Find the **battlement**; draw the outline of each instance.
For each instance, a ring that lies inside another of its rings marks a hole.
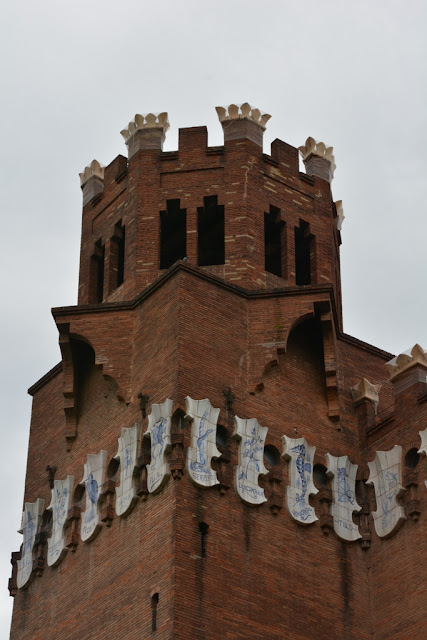
[[[82,173],[83,211],[79,293],[79,305],[132,299],[152,283],[178,260],[183,260],[223,279],[252,290],[260,289],[305,287],[329,284],[333,290],[339,316],[341,315],[339,254],[341,213],[333,204],[330,186],[330,176],[326,177],[309,162],[306,174],[299,172],[298,150],[280,140],[272,142],[270,155],[263,153],[262,137],[270,116],[246,103],[216,108],[224,133],[224,146],[209,147],[207,127],[192,127],[179,130],[179,142],[177,151],[162,152],[163,143],[169,124],[168,113],[137,115],[122,132],[129,154],[127,162],[121,155],[101,171],[101,165],[93,163]],[[330,148],[319,143],[310,148],[310,154],[329,166],[333,161]]]

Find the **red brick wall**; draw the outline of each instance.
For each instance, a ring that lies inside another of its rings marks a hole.
[[[125,282],[100,305],[53,310],[58,325],[68,327],[71,342],[82,339],[94,347],[95,359],[81,388],[74,384],[78,433],[69,452],[66,447],[63,380],[62,371],[34,389],[25,500],[50,499],[46,465],[57,465],[56,479],[74,475],[76,486],[82,479],[86,454],[107,450],[107,462],[116,454],[121,428],[140,422],[145,432],[138,394],[149,395],[149,405],[172,397],[176,408],[185,409],[184,397],[207,398],[221,410],[218,422],[233,433],[233,412],[227,411],[223,390],[230,386],[235,396],[233,411],[242,418],[255,418],[269,430],[266,442],[282,452],[281,436],[304,437],[317,448],[314,462],[326,465],[325,454],[346,455],[359,466],[358,480],[366,480],[375,451],[401,444],[405,453],[419,444],[418,431],[426,427],[427,402],[419,402],[422,385],[411,386],[395,397],[383,363],[391,356],[342,334],[337,238],[330,188],[326,182],[299,175],[296,150],[278,140],[272,145],[272,157],[265,157],[257,145],[246,140],[227,141],[224,148],[207,150],[205,127],[181,130],[178,153],[141,151],[130,160],[127,177],[114,181],[124,166],[120,157],[106,168],[104,197],[84,207],[79,302],[87,305],[90,256],[96,239],[106,243],[108,276],[108,242],[119,219],[126,228]],[[333,532],[323,534],[320,520],[306,527],[297,524],[286,509],[287,463],[282,459],[273,472],[260,481],[269,501],[254,508],[241,503],[231,481],[237,460],[238,442],[229,440],[229,461],[215,462],[222,488],[196,489],[187,476],[170,480],[160,495],[141,495],[133,511],[125,518],[114,517],[91,543],[80,542],[58,567],[46,567],[28,588],[16,592],[12,631],[12,640],[115,638],[197,638],[296,639],[425,638],[422,618],[426,564],[419,556],[425,542],[426,460],[418,464],[418,486],[410,494],[420,501],[420,520],[410,519],[388,540],[378,539],[369,516],[372,541],[369,549],[339,541]],[[206,195],[216,195],[225,208],[226,265],[197,268],[197,211]],[[159,270],[159,211],[175,197],[187,211],[187,261],[162,274]],[[280,208],[288,229],[288,282],[264,272],[264,214],[271,205]],[[293,230],[302,218],[316,237],[317,281],[312,286],[295,287]],[[358,418],[349,389],[363,377],[382,385],[377,417],[367,432]],[[340,422],[330,420],[324,361],[335,370]],[[151,596],[159,592],[157,631],[151,634]],[[374,490],[360,483],[357,492],[375,510]],[[322,333],[320,314],[331,308],[329,339]],[[201,557],[200,521],[207,524],[206,557]],[[319,517],[324,507],[317,495],[311,499]],[[190,445],[190,426],[184,428],[184,446]],[[73,377],[73,366],[64,361],[65,375]]]

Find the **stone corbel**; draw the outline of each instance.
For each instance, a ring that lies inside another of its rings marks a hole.
[[[114,497],[116,490],[116,482],[110,478],[102,485],[101,494],[102,503],[101,510],[101,521],[105,523],[107,527],[111,526],[113,520],[115,515],[114,504]]]
[[[406,469],[403,478],[403,486],[407,491],[404,497],[404,508],[406,517],[407,517],[414,521],[418,521],[420,514],[420,501],[417,497],[418,481],[418,469]]]
[[[320,514],[319,521],[321,529],[324,535],[328,535],[333,528],[333,517],[330,511],[330,506],[332,502],[332,490],[327,487],[321,487],[318,494],[317,498],[319,502],[320,508]]]
[[[269,507],[271,512],[275,517],[283,507],[283,495],[281,489],[281,484],[283,480],[283,470],[279,465],[275,465],[269,469],[269,473],[265,476],[270,486],[270,492],[268,497],[268,501]]]
[[[359,434],[362,441],[365,436],[367,431],[375,425],[375,417],[377,413],[377,409],[379,400],[379,392],[382,385],[374,385],[365,378],[364,378],[356,385],[350,388],[351,391],[358,421],[359,427]]]
[[[169,461],[169,465],[172,478],[175,480],[179,480],[184,474],[185,464],[184,441],[184,431],[181,429],[177,429],[172,426],[171,435],[171,453]]]
[[[221,453],[220,457],[214,461],[214,466],[217,472],[217,476],[219,483],[218,488],[220,495],[225,495],[232,485],[233,481],[233,470],[230,464],[232,453],[229,445],[222,446],[218,444],[218,448]]]
[[[62,356],[63,372],[63,387],[64,409],[66,421],[65,430],[66,447],[67,451],[71,450],[72,444],[77,435],[77,420],[75,402],[75,393],[74,368],[70,338],[70,323],[60,323],[57,325],[59,333],[59,344]]]
[[[66,546],[71,552],[75,552],[80,540],[79,528],[79,524],[81,511],[81,507],[77,505],[73,505],[69,510],[67,516],[67,520],[68,532],[66,538]]]
[[[34,552],[33,567],[33,571],[37,577],[41,576],[46,564],[47,532],[42,529],[36,536],[34,542]]]
[[[340,413],[337,374],[334,331],[332,319],[332,312],[329,301],[324,303],[315,303],[315,310],[319,312],[323,339],[324,363],[329,419],[337,425],[337,429],[340,430]]]
[[[18,591],[17,582],[17,574],[18,568],[17,563],[21,558],[21,552],[19,551],[17,552],[12,552],[11,556],[11,560],[12,570],[11,577],[8,582],[8,588],[10,596],[14,597]]]

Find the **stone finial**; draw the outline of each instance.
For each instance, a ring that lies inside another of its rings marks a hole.
[[[86,166],[83,172],[79,173],[81,188],[83,192],[83,205],[86,205],[94,197],[100,193],[102,193],[104,189],[104,166],[99,163],[95,158],[88,166]]]
[[[336,209],[337,213],[337,227],[338,231],[342,231],[342,225],[345,218],[343,209],[342,200],[340,200],[335,202]]]
[[[136,114],[133,121],[129,122],[128,127],[120,132],[124,139],[129,150],[129,158],[141,149],[150,150],[162,150],[166,132],[170,126],[167,111],[157,114],[150,113],[145,115]]]
[[[322,142],[317,142],[313,137],[308,137],[304,145],[299,147],[300,152],[308,175],[316,176],[325,180],[332,182],[334,171],[336,167],[335,160],[333,153],[333,147],[328,147]]]
[[[370,401],[374,405],[376,414],[379,400],[379,391],[382,385],[375,385],[370,382],[364,377],[357,385],[351,387],[351,391],[353,399],[355,406],[359,405],[362,401],[366,400]]]
[[[390,376],[390,380],[392,381],[400,374],[417,365],[427,369],[427,353],[420,345],[416,344],[411,348],[395,357],[385,364]]]
[[[258,145],[262,148],[263,134],[266,128],[266,123],[271,117],[269,114],[263,113],[258,109],[254,108],[247,102],[240,105],[232,104],[227,107],[218,106],[215,108],[223,128],[225,141],[245,138],[250,140]]]

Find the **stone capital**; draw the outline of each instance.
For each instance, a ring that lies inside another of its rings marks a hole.
[[[253,108],[250,104],[246,102],[241,105],[231,104],[227,107],[216,106],[216,111],[223,128],[224,134],[224,141],[239,139],[247,139],[252,141],[262,148],[263,140],[263,135],[266,128],[266,123],[271,117],[269,114],[263,113],[258,109]]]
[[[331,183],[334,175],[334,171],[336,167],[335,160],[333,153],[333,147],[328,147],[322,142],[317,142],[313,137],[308,137],[304,145],[299,147],[300,152],[306,169],[307,175],[316,176]]]
[[[94,198],[98,194],[103,192],[104,188],[104,166],[99,163],[95,158],[89,165],[85,167],[84,171],[79,174],[80,178],[80,183],[83,194],[83,207]]]
[[[356,407],[364,401],[368,401],[372,403],[375,409],[375,413],[377,412],[377,408],[379,400],[379,391],[382,385],[374,385],[364,377],[357,385],[351,387],[351,391],[353,399],[354,404]]]
[[[163,112],[159,114],[150,113],[145,115],[136,114],[134,118],[128,125],[127,129],[123,129],[120,133],[124,138],[129,151],[129,159],[141,149],[148,150],[162,150],[166,132],[170,126],[167,112]]]
[[[413,348],[406,351],[398,355],[386,363],[385,364],[390,376],[390,380],[393,381],[398,376],[403,373],[414,367],[419,366],[423,369],[427,369],[427,353],[420,345],[415,344]]]

